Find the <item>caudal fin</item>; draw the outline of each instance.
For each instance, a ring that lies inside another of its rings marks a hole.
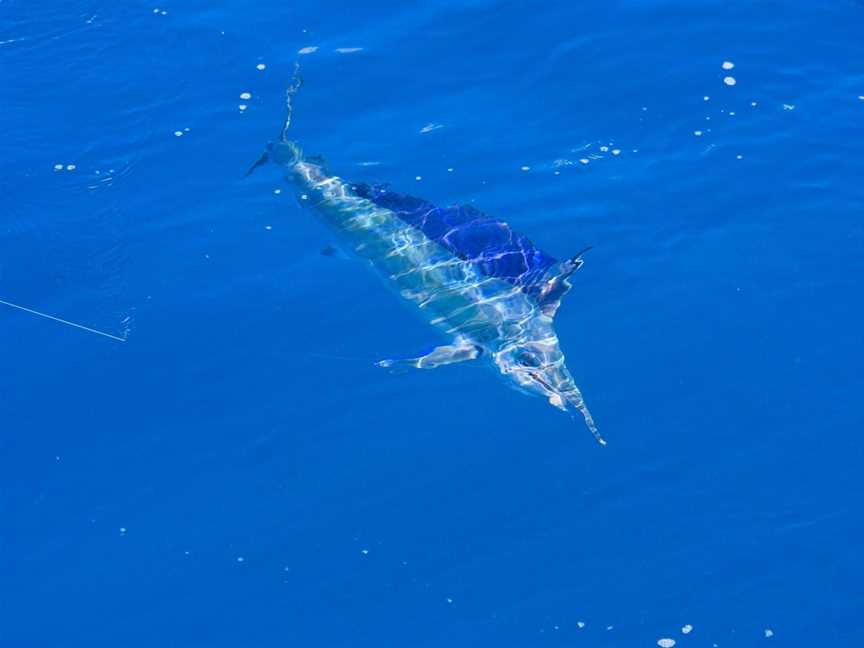
[[[294,97],[303,84],[298,60],[294,65],[291,81],[286,90],[286,98],[285,105],[286,109],[285,118],[277,140],[268,144],[259,159],[251,165],[245,175],[247,177],[260,167],[270,162],[286,166],[294,163],[303,156],[297,144],[289,139],[288,134],[291,125],[293,114],[293,103]]]

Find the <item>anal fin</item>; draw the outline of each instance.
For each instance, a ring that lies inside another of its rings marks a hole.
[[[463,340],[456,340],[453,344],[436,347],[426,354],[417,357],[400,359],[387,359],[377,362],[377,366],[384,368],[408,368],[429,369],[437,367],[476,359],[480,356],[481,350],[477,345]]]

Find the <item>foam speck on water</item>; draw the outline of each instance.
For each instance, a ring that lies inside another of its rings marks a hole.
[[[77,168],[75,164],[69,164],[66,166],[66,170],[69,171],[73,171]]]
[[[520,167],[521,171],[526,172],[530,170],[530,166],[526,166],[524,165]]]
[[[247,100],[251,99],[251,93],[247,92],[242,92],[239,96],[240,99]]]
[[[703,101],[705,101],[706,102],[710,100],[710,97],[706,95],[706,96],[703,97]]]
[[[693,631],[693,626],[690,624],[685,624],[681,629],[682,634],[688,634]]]
[[[764,630],[764,634],[765,638],[769,638],[773,637],[774,633],[769,627]]]
[[[447,171],[451,173],[454,171],[454,168],[450,167],[446,169],[448,170]]]
[[[245,562],[245,558],[242,556],[238,556],[235,560],[239,563]]]
[[[361,549],[361,553],[364,555],[368,555],[369,551],[370,550],[363,548],[365,549]]]
[[[282,190],[277,188],[278,189],[275,189],[273,193],[276,195],[282,194],[281,193]]]
[[[582,164],[585,165],[589,164],[590,160],[586,158],[582,158],[578,161]]]
[[[731,76],[728,76],[724,77],[723,82],[728,86],[732,86],[736,85],[737,82],[735,78]]]
[[[182,132],[184,131],[176,130],[178,131],[174,131],[174,135],[177,137],[182,137],[184,133]]]
[[[601,146],[600,148],[601,152],[606,152],[609,150],[608,146]]]
[[[789,111],[791,111],[795,109],[795,105],[791,104],[783,104],[783,109]]]
[[[438,129],[443,128],[443,124],[432,123],[430,122],[421,128],[419,132],[422,134],[428,133]]]
[[[621,151],[620,149],[614,149],[611,151],[613,156],[617,156],[620,155]]]
[[[336,48],[335,52],[342,54],[347,54],[359,52],[364,49],[361,47],[345,47],[341,48]]]
[[[736,159],[740,160],[743,159],[743,155],[739,154],[736,157]]]
[[[584,628],[585,626],[585,622],[582,621],[578,621],[577,623],[577,627],[580,629]]]
[[[752,101],[751,104],[752,107],[755,107],[759,104],[755,101]]]
[[[245,104],[239,104],[238,107],[241,112],[246,110],[248,106]]]
[[[256,69],[260,71],[262,71],[266,69],[266,65],[264,63],[260,63],[256,65]]]
[[[701,136],[702,136],[703,132],[700,130],[695,130],[693,134],[698,137]]]
[[[59,171],[63,170],[64,166],[62,166],[64,165],[59,163],[54,165],[54,169],[55,171]]]
[[[299,51],[298,49],[298,54],[304,55],[311,54],[317,51],[319,47],[315,46],[309,46],[301,48]]]
[[[722,64],[722,68],[725,70],[730,70],[734,68],[735,66],[733,62],[729,61],[724,61]]]
[[[674,639],[668,638],[662,638],[657,641],[657,645],[661,648],[670,648],[674,647],[676,643]]]

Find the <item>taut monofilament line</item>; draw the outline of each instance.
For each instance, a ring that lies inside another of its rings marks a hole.
[[[123,342],[127,341],[126,337],[121,337],[67,320],[45,313],[16,304],[4,300],[0,300],[1,304],[47,319],[89,332],[118,341]]]

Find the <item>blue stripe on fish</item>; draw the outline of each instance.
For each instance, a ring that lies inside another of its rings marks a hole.
[[[442,246],[457,257],[475,265],[484,275],[501,279],[521,288],[526,293],[536,298],[539,293],[539,282],[558,261],[539,249],[526,237],[513,231],[505,222],[493,219],[471,206],[438,207],[422,199],[391,191],[386,185],[356,184],[353,188],[357,195],[393,212],[404,222],[422,231],[424,235]]]

